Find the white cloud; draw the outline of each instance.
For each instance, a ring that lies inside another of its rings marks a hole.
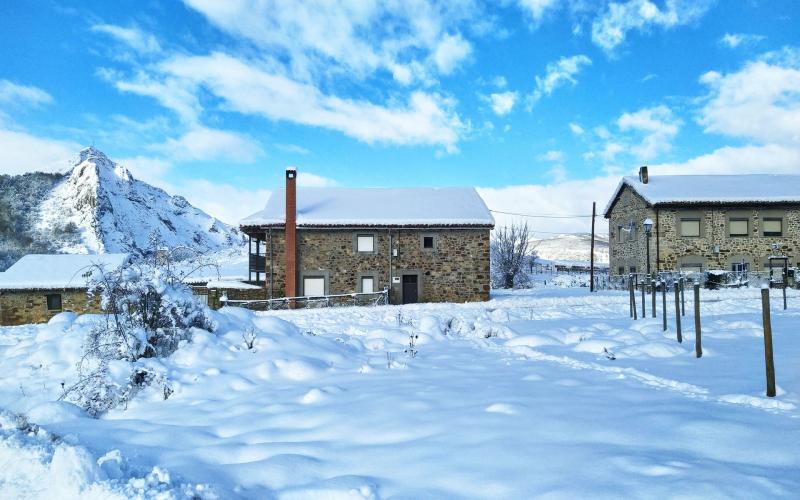
[[[513,91],[505,91],[507,92],[493,93],[486,97],[485,99],[490,105],[494,113],[498,116],[503,116],[511,112],[518,98],[518,93]]]
[[[21,85],[7,80],[0,80],[0,104],[11,106],[22,104],[34,106],[38,106],[52,103],[53,99],[51,95],[42,89],[32,86]]]
[[[672,141],[679,131],[681,123],[679,119],[675,118],[671,110],[663,105],[645,108],[632,113],[623,113],[616,122],[622,132],[632,131],[644,134],[641,143],[630,148],[630,152],[640,160],[651,160],[663,153],[670,151],[672,147]]]
[[[445,35],[437,47],[433,55],[433,58],[440,73],[444,75],[452,73],[459,64],[471,54],[472,50],[471,44],[467,41],[459,34],[455,35]]]
[[[589,232],[591,225],[591,201],[596,201],[599,207],[603,207],[612,194],[619,181],[619,176],[603,176],[582,180],[558,180],[545,184],[515,185],[497,188],[477,188],[490,209],[509,212],[531,214],[588,215],[582,218],[558,219],[536,218],[527,219],[501,214],[494,214],[498,226],[507,225],[514,221],[527,221],[533,231],[560,233],[575,232]]]
[[[569,57],[563,57],[556,61],[547,64],[544,76],[535,76],[536,88],[530,98],[530,104],[537,102],[540,98],[551,95],[558,88],[568,84],[574,85],[578,83],[575,77],[585,66],[591,65],[591,61],[586,55],[576,55]]]
[[[226,184],[222,184],[202,179],[190,179],[177,186],[163,186],[171,194],[178,194],[187,199],[190,203],[208,214],[234,226],[238,225],[240,220],[264,208],[266,203],[269,198],[271,191],[266,189],[245,189]]]
[[[145,32],[135,26],[126,27],[110,24],[96,24],[91,27],[92,31],[106,34],[130,47],[137,52],[145,54],[161,52],[161,48],[156,38],[151,34]]]
[[[156,186],[164,184],[163,177],[173,166],[172,162],[162,158],[148,157],[139,155],[134,157],[122,158],[114,161],[127,167],[135,178]]]
[[[342,98],[324,94],[315,86],[298,82],[280,74],[258,68],[256,64],[220,52],[207,56],[177,56],[160,64],[159,68],[166,82],[174,81],[180,92],[191,87],[196,94],[198,87],[203,87],[220,99],[225,110],[247,114],[260,115],[268,118],[335,130],[367,143],[434,145],[442,146],[448,151],[455,151],[458,140],[467,127],[453,110],[454,104],[451,100],[436,94],[419,91],[412,92],[405,103],[396,102],[386,107],[367,101]],[[141,92],[166,102],[163,93],[156,97],[153,89],[166,87],[159,82],[153,82]],[[118,80],[117,85],[136,93],[136,86]],[[180,97],[170,101],[186,102]]]
[[[584,128],[577,123],[571,122],[569,125],[570,130],[574,135],[579,136],[583,135],[585,131]]]
[[[100,68],[97,73],[100,77],[111,83],[120,91],[146,96],[156,99],[162,106],[175,112],[185,123],[194,124],[198,122],[202,108],[198,99],[195,86],[184,80],[173,78],[154,79],[142,71],[137,72],[132,78],[126,78],[120,73],[112,70]]]
[[[726,33],[720,38],[719,43],[722,45],[732,49],[741,46],[749,46],[754,45],[765,38],[763,35],[748,34],[742,33]]]
[[[550,150],[543,154],[538,157],[539,161],[540,160],[555,162],[563,162],[565,159],[565,155],[563,151],[557,150]]]
[[[745,174],[760,173],[771,174],[775,173],[794,174],[800,173],[800,147],[784,145],[771,144],[762,146],[750,145],[736,147],[726,146],[707,154],[701,155],[683,162],[679,162],[655,164],[650,167],[650,175],[705,174]]]
[[[545,16],[559,7],[561,2],[558,0],[518,0],[518,5],[526,14],[529,17],[533,27],[537,27],[541,22]]]
[[[433,72],[450,73],[464,60],[471,50],[469,42],[457,34],[481,18],[479,4],[471,0],[444,2],[421,0],[402,2],[365,2],[357,0],[338,2],[276,2],[257,0],[221,2],[214,0],[184,0],[185,4],[201,13],[216,27],[234,36],[245,39],[286,59],[293,78],[308,81],[335,71],[350,78],[363,79],[380,70],[386,70],[403,85]]]
[[[169,138],[163,143],[151,146],[151,149],[167,155],[177,161],[200,161],[223,160],[228,162],[251,163],[264,153],[259,145],[252,139],[237,133],[202,127],[195,127],[177,138]]]
[[[708,72],[701,77],[700,81],[709,87],[710,91],[705,104],[700,111],[699,123],[705,127],[705,131],[754,140],[763,143],[800,144],[800,66],[797,53],[789,51],[784,54],[770,54],[758,60],[749,62],[739,71],[726,74]]]
[[[277,143],[273,145],[276,149],[289,153],[301,155],[307,155],[311,153],[311,151],[301,146],[293,144],[281,143]]]
[[[72,142],[36,136],[22,131],[0,129],[0,149],[3,153],[0,157],[0,173],[12,175],[35,171],[48,172],[62,172],[68,170],[71,166],[72,160],[81,148],[79,144]]]
[[[338,185],[338,183],[332,179],[301,170],[297,176],[297,185],[300,187],[333,187]]]
[[[607,52],[612,52],[617,47],[624,42],[628,32],[634,30],[643,32],[655,27],[667,29],[692,22],[702,16],[710,7],[713,0],[666,0],[662,8],[650,0],[632,0],[625,2],[610,2],[604,12],[592,22],[592,41]]]

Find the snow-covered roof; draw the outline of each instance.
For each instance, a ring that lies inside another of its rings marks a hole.
[[[129,254],[98,254],[94,255],[62,254],[30,254],[24,256],[3,273],[0,273],[0,290],[37,289],[58,289],[85,288],[92,272],[96,272],[96,265],[108,271],[116,269],[123,265],[129,258]]]
[[[297,193],[297,226],[304,226],[494,226],[494,220],[485,203],[474,188],[298,188]],[[264,210],[245,218],[240,222],[241,226],[279,225],[285,224],[285,190],[281,189],[273,192]]]
[[[625,186],[629,186],[652,206],[668,204],[755,204],[800,203],[800,175],[778,174],[745,174],[741,175],[665,175],[661,176],[651,175],[647,184],[641,182],[638,177],[632,176],[623,177],[604,211],[607,218],[617,198]]]

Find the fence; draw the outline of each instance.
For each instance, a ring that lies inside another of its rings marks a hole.
[[[766,285],[775,288],[782,288],[785,283],[788,288],[796,288],[798,284],[793,275],[785,276],[781,272],[759,271],[733,271],[712,270],[703,272],[660,271],[655,278],[658,281],[666,281],[670,287],[677,281],[681,279],[687,282],[698,282],[702,288],[713,289],[751,287],[760,288]],[[630,280],[634,279],[634,289],[638,291],[643,284],[648,290],[654,277],[645,273],[629,273],[631,274],[596,277],[595,282],[595,290],[628,290]]]
[[[365,306],[379,306],[388,304],[388,288],[378,292],[342,294],[315,296],[286,297],[271,299],[249,300],[229,300],[225,297],[220,298],[220,302],[224,305],[235,307],[241,307],[254,310],[277,310],[307,308],[305,309],[319,308]]]

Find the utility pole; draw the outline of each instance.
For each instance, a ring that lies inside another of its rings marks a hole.
[[[595,291],[594,278],[594,255],[595,233],[596,204],[596,202],[593,202],[591,229],[590,259],[590,293]]]

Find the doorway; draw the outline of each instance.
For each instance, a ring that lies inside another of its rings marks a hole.
[[[407,274],[402,276],[402,303],[404,304],[417,303],[419,299],[418,284],[418,276],[415,274]]]

